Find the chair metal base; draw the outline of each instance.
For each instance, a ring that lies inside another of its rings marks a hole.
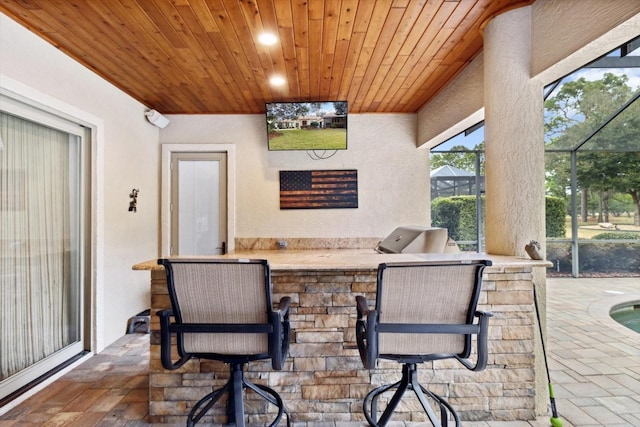
[[[432,425],[436,427],[448,427],[448,414],[452,415],[456,427],[460,426],[459,416],[450,404],[442,397],[428,390],[421,385],[418,380],[417,368],[415,363],[407,363],[403,365],[401,380],[395,383],[381,386],[373,390],[365,397],[364,404],[364,414],[370,426],[375,427],[382,427],[386,426],[400,401],[403,395],[408,389],[413,390],[427,415]],[[397,389],[379,419],[377,417],[377,400],[381,394],[395,388]],[[440,415],[439,420],[426,398],[429,398],[436,402],[440,410]]]
[[[245,378],[242,363],[232,363],[230,366],[230,379],[223,387],[208,394],[195,404],[188,416],[187,421],[187,427],[195,426],[198,421],[206,414],[225,393],[229,394],[227,406],[228,425],[240,427],[245,427],[244,412],[244,406],[243,389],[250,389],[278,408],[278,413],[274,420],[268,427],[277,426],[282,418],[283,414],[286,414],[287,422],[287,427],[290,427],[290,417],[280,396],[272,388],[262,385],[253,383]]]

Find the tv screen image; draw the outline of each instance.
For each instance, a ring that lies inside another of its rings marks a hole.
[[[295,150],[347,150],[347,114],[348,108],[347,101],[325,101],[323,102],[282,102],[266,104],[266,115],[268,142],[268,149],[272,151]]]

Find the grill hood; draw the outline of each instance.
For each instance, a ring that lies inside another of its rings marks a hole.
[[[382,253],[434,253],[457,252],[457,246],[453,240],[449,241],[447,228],[443,228],[419,226],[410,226],[398,226],[394,231],[382,240],[375,250]]]

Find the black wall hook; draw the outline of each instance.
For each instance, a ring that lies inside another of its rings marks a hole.
[[[137,199],[139,191],[139,189],[137,189],[133,188],[129,196],[131,200],[130,201],[128,211],[131,212],[137,212]]]

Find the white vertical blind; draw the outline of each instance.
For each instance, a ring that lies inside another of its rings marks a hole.
[[[50,359],[60,360],[55,355],[79,343],[81,347],[80,312],[81,308],[79,263],[80,243],[79,217],[80,175],[80,137],[0,110],[0,136],[3,142],[0,152],[0,301],[4,302],[0,315],[0,398],[9,394],[24,383],[54,367],[43,363]],[[9,105],[3,97],[2,109]],[[36,365],[39,371],[29,373]],[[76,126],[79,134],[83,128]],[[36,115],[44,113],[36,110]]]

